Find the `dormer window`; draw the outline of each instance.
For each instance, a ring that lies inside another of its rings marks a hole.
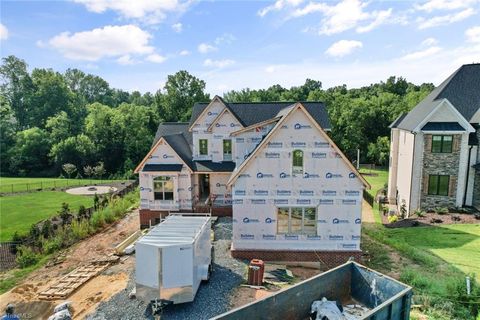
[[[199,139],[199,154],[203,156],[204,156],[208,155],[208,139]]]
[[[304,154],[302,150],[295,150],[293,151],[292,162],[292,173],[295,174],[303,174],[304,156]]]

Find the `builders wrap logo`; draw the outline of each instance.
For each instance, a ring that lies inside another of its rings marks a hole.
[[[244,143],[245,139],[243,138],[237,138],[234,140],[238,143]]]
[[[163,154],[163,159],[174,158],[174,156],[173,155]]]
[[[282,179],[290,177],[290,175],[284,172],[282,172],[279,174],[279,178]]]
[[[334,218],[332,222],[334,224],[348,224],[349,222],[349,220],[343,219]]]
[[[297,199],[297,204],[311,204],[311,200],[309,199]]]
[[[271,174],[266,173],[258,172],[256,176],[258,178],[256,179],[272,178],[273,178],[273,175]]]
[[[220,183],[216,183],[216,187],[219,187],[217,188],[222,187],[226,187],[226,184]]]
[[[330,146],[328,142],[315,142],[314,145],[315,148],[329,148]]]
[[[356,205],[356,203],[357,203],[355,199],[343,199],[342,202],[343,205]]]
[[[299,194],[301,195],[299,196],[312,196],[314,195],[314,191],[312,190],[300,190]]]
[[[270,234],[263,234],[262,237],[263,240],[276,240],[276,235]]]
[[[350,174],[349,172],[349,178],[352,179],[356,178],[357,177],[355,173],[351,172]]]
[[[328,179],[333,179],[340,178],[344,177],[342,175],[338,173],[334,173],[328,172],[327,174],[326,172],[325,178]]]
[[[267,196],[269,192],[267,191],[269,190],[254,190],[254,195],[259,196]]]
[[[304,142],[291,142],[291,147],[299,147],[303,148],[306,147],[306,143]]]
[[[319,199],[319,205],[332,205],[334,204],[334,200],[332,199]]]
[[[336,196],[336,191],[334,190],[323,190],[322,193],[323,196]]]
[[[343,240],[344,238],[344,236],[342,235],[329,235],[328,239],[334,241]]]
[[[215,125],[217,128],[222,127],[226,127],[227,125],[226,124],[216,123],[216,125]]]
[[[246,191],[244,190],[235,190],[235,195],[240,196],[244,196],[246,195]]]
[[[243,240],[254,240],[254,235],[252,234],[240,234],[240,238]]]
[[[355,219],[354,223],[357,224],[361,224],[361,220],[362,219],[358,218],[356,219]]]
[[[312,158],[317,159],[325,159],[327,158],[327,154],[322,152],[312,152]]]
[[[217,116],[218,114],[218,112],[214,112],[208,111],[207,114],[209,116]]]
[[[346,196],[359,196],[360,194],[360,192],[355,190],[351,191],[352,190],[346,190],[345,193]]]
[[[297,123],[294,125],[294,129],[297,130],[306,129],[310,129],[313,128],[309,125],[303,125],[299,123]]]
[[[230,122],[230,127],[235,128],[233,127],[238,127],[241,125],[232,122],[231,124]]]
[[[319,178],[321,177],[317,174],[313,174],[306,172],[303,174],[303,178],[306,179]]]
[[[291,190],[277,190],[276,193],[279,196],[291,196],[292,193]]]
[[[266,158],[273,158],[277,159],[280,158],[280,153],[274,152],[266,152],[265,155]]]
[[[270,148],[281,148],[283,147],[283,143],[281,142],[268,142],[267,147]]]
[[[299,240],[299,236],[297,235],[288,235],[288,234],[284,236],[285,240]]]
[[[243,218],[242,222],[245,224],[254,223],[259,223],[259,220],[257,219],[251,219],[247,217]]]
[[[243,202],[243,199],[235,199],[231,202],[234,204],[239,204],[239,205],[243,204],[244,200]]]
[[[271,218],[266,218],[265,221],[266,224],[270,224],[276,222],[276,220]]]
[[[255,205],[266,204],[266,200],[262,199],[251,199],[251,204]]]
[[[287,199],[274,199],[274,204],[279,205],[284,205],[289,203],[289,200]]]

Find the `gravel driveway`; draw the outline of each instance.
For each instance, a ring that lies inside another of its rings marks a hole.
[[[229,300],[233,290],[241,284],[247,268],[246,262],[240,261],[232,258],[229,251],[231,242],[232,232],[232,219],[228,217],[220,217],[214,225],[215,240],[213,244],[215,252],[214,261],[214,271],[208,283],[202,283],[193,302],[171,306],[166,308],[161,319],[169,320],[172,319],[208,319],[229,310]],[[134,278],[134,271],[132,271],[129,283],[125,290],[115,295],[109,300],[101,303],[93,315],[87,316],[87,319],[94,320],[121,319],[154,319],[151,315],[146,312],[147,305],[139,300],[128,298],[128,293],[135,287]]]

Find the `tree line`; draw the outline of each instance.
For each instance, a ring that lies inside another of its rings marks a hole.
[[[0,133],[1,175],[24,176],[58,176],[62,171],[62,166],[69,164],[75,165],[77,175],[88,175],[93,167],[103,166],[106,174],[112,177],[131,177],[134,168],[149,150],[159,123],[167,121],[188,121],[191,115],[193,103],[210,101],[210,95],[205,92],[206,83],[183,70],[168,76],[164,87],[153,93],[128,92],[113,88],[101,77],[85,73],[77,69],[68,69],[63,73],[48,69],[33,69],[30,73],[25,61],[13,56],[3,57],[0,69]],[[402,78],[390,77],[386,81],[355,89],[349,89],[344,85],[323,90],[321,81],[307,79],[303,85],[287,88],[277,85],[258,90],[245,89],[224,93],[224,99],[229,102],[298,101],[322,101],[326,104],[332,126],[331,137],[352,160],[359,148],[362,152],[362,160],[385,165],[388,161],[389,137],[389,125],[400,113],[409,111],[434,88],[432,84],[415,85]]]

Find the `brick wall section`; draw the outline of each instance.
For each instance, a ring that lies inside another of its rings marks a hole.
[[[431,153],[431,147],[432,135],[425,135],[424,151],[423,158],[423,179],[421,189],[421,209],[429,209],[437,207],[456,207],[456,200],[457,178],[459,170],[460,152],[460,147],[461,135],[453,135],[452,153]],[[450,175],[449,196],[444,196],[428,195],[428,175]]]
[[[266,261],[297,261],[320,262],[330,268],[340,265],[348,261],[350,257],[353,257],[355,261],[362,263],[362,251],[351,251],[347,252],[337,251],[278,251],[272,250],[268,251],[264,250],[232,250],[231,253],[232,257],[239,259],[245,259],[249,260],[254,259],[260,259]]]

